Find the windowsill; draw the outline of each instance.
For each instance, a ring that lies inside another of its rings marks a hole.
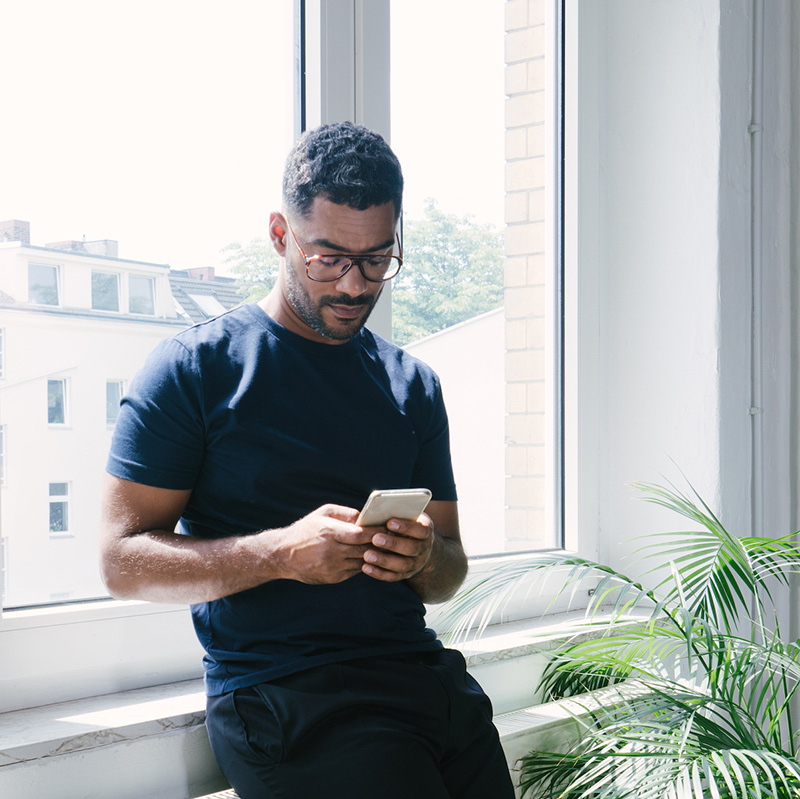
[[[201,678],[10,712],[0,714],[0,786],[3,786],[3,767],[40,762],[46,758],[82,753],[115,744],[135,742],[165,733],[202,727],[205,714],[205,697]],[[526,671],[539,671],[535,660],[545,662],[547,652],[564,634],[565,615],[542,623],[517,622],[490,627],[480,640],[457,646],[464,654],[471,671],[491,696],[500,722],[507,716],[535,704],[533,695],[526,696],[517,680],[508,680],[507,666],[524,666]],[[493,684],[500,686],[513,682],[517,690],[516,699],[505,698],[499,708]],[[531,675],[525,681],[535,685],[535,675]],[[581,618],[583,614],[578,612],[571,617]],[[506,675],[497,680],[502,671]]]

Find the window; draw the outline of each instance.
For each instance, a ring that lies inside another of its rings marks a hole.
[[[550,0],[479,3],[465,15],[460,0],[408,0],[392,3],[392,144],[402,162],[407,185],[403,225],[406,266],[392,285],[394,339],[439,372],[450,419],[451,439],[464,542],[471,555],[562,546],[560,378],[561,311],[556,300],[560,297],[558,160],[560,100],[557,84],[546,76],[559,73]],[[448,64],[447,92],[420,92],[428,74],[435,74]],[[432,290],[447,302],[430,302]],[[439,130],[446,146],[430,135]],[[478,41],[480,48],[463,46]]]
[[[213,268],[225,276],[228,244],[257,240],[280,187],[283,160],[294,138],[293,3],[265,4],[259,0],[236,2],[221,16],[188,0],[163,5],[145,0],[135,14],[124,14],[125,37],[109,35],[122,24],[118,14],[87,0],[76,0],[69,7],[49,4],[46,12],[17,3],[2,23],[19,34],[0,48],[0,73],[17,75],[3,101],[18,109],[20,123],[0,129],[3,150],[20,154],[2,167],[3,220],[29,214],[29,244],[39,252],[19,261],[19,276],[0,275],[0,310],[5,344],[13,342],[14,358],[4,358],[0,419],[22,445],[6,463],[6,485],[0,505],[0,528],[15,556],[2,610],[43,605],[62,595],[78,601],[105,597],[96,557],[100,486],[110,436],[122,390],[156,344],[190,324],[175,313],[168,294],[167,269]],[[41,537],[65,508],[70,532],[89,531],[57,546],[59,562],[42,567]],[[267,75],[286,75],[275,89],[275,109],[250,101],[263,90]],[[57,147],[30,133],[55,124],[60,131]],[[29,53],[43,48],[59,71],[30,62]],[[49,480],[67,484],[70,497],[49,495]],[[234,114],[239,130],[232,150],[228,121]],[[0,709],[9,701],[0,664]],[[143,613],[185,615],[184,609],[136,610]],[[5,294],[18,300],[12,315],[3,308]],[[0,651],[10,615],[5,612],[0,620]],[[77,87],[85,101],[78,106],[69,100]],[[219,49],[219,57],[207,58],[211,39]],[[166,127],[157,133],[151,122],[158,117]],[[46,389],[47,411],[40,410]],[[119,249],[100,245],[114,240]]]
[[[61,535],[65,535],[69,533],[69,486],[67,482],[61,483],[49,483],[49,531],[51,536]]]
[[[43,20],[24,2],[9,8],[6,21],[19,33],[0,50],[0,69],[9,74],[33,47],[44,48],[62,69],[17,71],[3,98],[26,113],[27,126],[5,126],[6,150],[27,154],[4,165],[4,193],[29,207],[38,245],[87,231],[90,238],[118,237],[121,257],[184,269],[212,263],[223,271],[226,244],[258,238],[279,190],[283,159],[295,135],[292,80],[278,81],[271,105],[252,103],[268,75],[285,74],[294,57],[291,4],[266,4],[253,0],[232,4],[220,18],[185,0],[165,5],[145,2],[139,14],[126,18],[129,36],[102,36],[85,21],[96,17],[96,5],[76,0],[67,7],[55,4]],[[146,318],[94,318],[92,324],[118,325],[95,329],[77,344],[67,314],[43,314],[54,327],[32,352],[47,353],[29,402],[12,405],[4,394],[0,407],[5,423],[45,424],[39,408],[42,375],[48,375],[48,424],[65,425],[73,408],[70,430],[44,436],[50,450],[36,457],[59,464],[46,494],[35,458],[26,470],[22,452],[15,452],[9,482],[35,488],[36,508],[25,508],[24,496],[0,505],[15,570],[6,577],[5,609],[44,604],[59,595],[81,600],[102,596],[89,535],[54,544],[66,559],[68,547],[88,545],[50,575],[43,575],[35,535],[43,535],[48,513],[51,536],[97,528],[98,467],[107,451],[111,374],[128,379],[154,344],[148,340],[142,352],[122,352],[108,332],[127,328],[133,340],[148,323],[164,338],[175,331],[155,313],[168,299],[156,296],[154,268],[117,285],[118,309]],[[35,663],[41,684],[0,693],[0,708],[17,707],[142,684],[142,680],[165,681],[197,675],[199,658],[184,609],[108,604],[93,608],[71,607],[48,614],[6,613],[0,621],[0,649],[5,632],[28,624],[43,643],[15,654],[14,667],[23,671]],[[400,72],[410,71],[419,57],[418,40],[392,72],[397,99],[391,136],[411,186],[427,187],[446,213],[463,213],[435,188],[448,182],[427,180],[431,165],[417,159],[434,149],[447,162],[431,131],[452,130],[472,144],[468,160],[456,158],[462,168],[480,161],[466,108],[445,123],[435,114],[420,125],[413,92],[400,88]],[[385,113],[389,91],[373,87],[372,76],[389,79],[388,64],[359,66],[357,104],[340,105],[339,93],[356,98],[351,39],[312,31],[340,44],[325,55],[344,62],[343,72],[321,84],[310,63],[304,73],[309,91],[299,115],[309,127],[327,119],[353,118],[381,129],[371,115]],[[134,631],[130,638],[114,631],[120,647],[130,640],[130,657],[92,649],[98,659],[75,664],[83,649],[76,643],[69,669],[41,655],[54,649],[47,638],[67,616],[82,619],[69,634],[93,636],[107,624]],[[30,302],[59,306],[62,274],[56,266],[44,266],[46,274],[28,280]],[[495,211],[478,219],[507,231],[504,213],[503,142],[491,158]],[[157,637],[175,648],[140,670],[152,624],[169,631]],[[492,24],[497,33],[489,50],[489,72],[503,76],[503,12]],[[52,125],[55,118],[63,135],[57,148],[39,147],[27,131]],[[104,277],[92,278],[92,307],[113,303],[109,273],[93,270]],[[396,0],[391,5],[410,28],[405,2],[425,21],[438,5]],[[432,53],[456,36],[445,35],[465,14],[448,2],[452,14],[437,31]],[[25,165],[34,161],[51,179],[48,193],[33,185]],[[31,377],[16,353],[5,374],[9,383]],[[502,82],[492,95],[492,119],[504,102]],[[76,85],[89,100],[78,108],[68,100]],[[235,159],[231,154],[229,119],[237,117]],[[427,92],[431,77],[423,74],[415,90],[418,99]],[[387,53],[389,42],[366,32],[365,39]],[[98,410],[102,382],[107,382],[105,421]],[[409,127],[423,128],[427,140],[418,148]],[[220,46],[219,58],[208,59],[207,42],[212,39]],[[424,210],[424,194],[415,201],[410,193],[407,219],[413,219],[412,201]],[[14,685],[13,675],[0,671],[0,685]],[[369,13],[374,4],[341,4]],[[69,459],[59,450],[73,433]],[[36,510],[36,523],[13,524],[32,515],[25,510]],[[74,365],[67,398],[65,371]],[[434,74],[441,74],[443,58],[433,61]],[[502,375],[492,389],[507,392]],[[154,136],[151,121],[157,115],[162,123]],[[503,406],[490,426],[502,425]],[[463,50],[477,56],[482,48],[462,46]],[[342,20],[328,18],[321,24],[336,26]],[[506,136],[500,112],[499,138]],[[183,35],[190,18],[193,36]],[[26,382],[12,392],[22,397]]]
[[[47,381],[47,416],[48,424],[53,425],[65,425],[67,416],[66,407],[67,407],[66,396],[66,381],[62,379],[51,379]]]
[[[123,392],[123,381],[115,380],[106,381],[106,422],[109,426],[115,424],[119,411],[119,407]]]
[[[5,600],[6,593],[7,569],[8,554],[7,547],[7,537],[0,537],[0,599]]]
[[[191,299],[207,316],[212,317],[216,316],[225,312],[225,307],[221,304],[217,298],[212,295],[206,294],[201,294],[189,293],[188,295]]]
[[[129,278],[129,311],[133,314],[138,314],[155,315],[154,287],[154,282],[153,278],[131,275]]]
[[[97,310],[118,312],[120,308],[119,303],[119,277],[116,273],[92,272],[92,309]]]
[[[59,267],[39,264],[28,264],[28,279],[29,299],[31,303],[42,305],[59,306]]]

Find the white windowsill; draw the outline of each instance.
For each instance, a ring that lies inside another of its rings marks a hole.
[[[107,770],[123,774],[127,766],[137,777],[139,791],[143,781],[163,779],[163,791],[151,786],[142,795],[178,799],[206,794],[225,787],[211,756],[204,727],[205,703],[202,681],[195,679],[0,714],[0,795],[9,796],[35,774],[43,783],[37,795],[45,799],[71,799],[64,786],[91,769],[92,781]],[[549,738],[563,737],[574,723],[568,713],[554,704],[537,707],[533,691],[552,644],[563,637],[563,616],[531,624],[531,620],[495,626],[479,640],[461,646],[471,671],[492,698],[497,722],[510,764],[531,747],[531,734],[538,726]],[[102,794],[113,799],[134,798],[124,780],[118,780]],[[153,750],[163,756],[164,763],[154,761]]]

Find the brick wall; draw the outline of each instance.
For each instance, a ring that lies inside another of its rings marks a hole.
[[[545,414],[545,203],[545,0],[507,0],[505,6],[505,94],[506,159],[505,254],[506,416],[506,548],[510,550],[552,546],[551,531],[545,529],[545,473],[547,461],[545,446],[546,419]]]

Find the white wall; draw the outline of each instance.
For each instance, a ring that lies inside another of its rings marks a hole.
[[[453,463],[459,497],[459,510],[463,540],[468,554],[473,555],[505,551],[504,504],[505,465],[504,460],[504,325],[503,310],[499,308],[404,347],[408,352],[429,364],[439,375],[448,412]]]
[[[792,293],[797,291],[792,250],[792,220],[796,220],[797,157],[791,143],[792,111],[797,116],[797,7],[786,0],[765,3],[728,0],[608,0],[580,4],[579,31],[583,59],[572,79],[585,101],[572,153],[578,153],[578,226],[572,229],[570,268],[582,270],[574,294],[586,309],[596,297],[596,318],[567,347],[579,342],[584,395],[593,387],[596,404],[589,415],[575,416],[583,425],[581,475],[595,478],[595,513],[580,518],[599,518],[598,555],[631,572],[629,538],[682,524],[678,518],[636,499],[630,482],[688,479],[737,535],[759,530],[752,517],[751,353],[752,133],[754,9],[764,6],[765,38],[763,141],[763,229],[756,225],[757,259],[763,260],[763,401],[754,423],[764,425],[764,532],[782,536],[795,528],[796,446]],[[593,502],[590,489],[580,500]]]

